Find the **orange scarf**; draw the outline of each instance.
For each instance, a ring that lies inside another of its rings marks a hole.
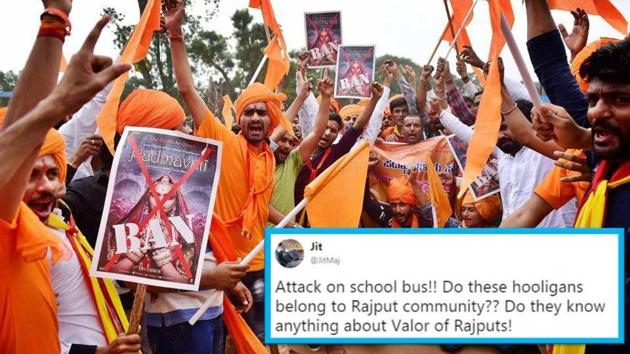
[[[274,187],[275,165],[275,159],[273,153],[267,144],[262,143],[265,162],[265,181],[256,180],[254,173],[255,166],[252,162],[252,150],[256,148],[249,144],[241,133],[238,137],[247,175],[248,195],[244,205],[240,214],[235,218],[226,222],[227,227],[231,227],[240,224],[243,232],[249,235],[252,231],[257,220],[257,216],[261,214],[268,213],[268,206],[269,200],[265,200],[261,195],[270,188]]]

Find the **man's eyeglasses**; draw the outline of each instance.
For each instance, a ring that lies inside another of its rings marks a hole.
[[[249,108],[244,111],[243,114],[248,117],[252,117],[254,114],[255,112],[259,117],[267,116],[268,112],[266,111],[268,110],[262,109]]]

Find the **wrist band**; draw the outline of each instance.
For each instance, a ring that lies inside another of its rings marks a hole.
[[[53,37],[65,42],[65,38],[68,33],[67,33],[65,25],[57,21],[52,21],[42,20],[40,26],[38,33],[38,37]]]
[[[40,20],[44,21],[44,16],[47,15],[55,18],[59,20],[59,21],[63,26],[64,31],[66,35],[70,35],[72,27],[67,14],[61,10],[53,7],[49,7],[44,10],[40,17]],[[46,21],[49,22],[51,21]]]
[[[513,107],[508,111],[504,112],[502,110],[501,114],[503,115],[507,115],[515,111],[518,107],[519,106],[515,103]]]
[[[184,38],[182,34],[178,34],[180,35],[169,35],[169,40],[172,42],[183,42],[184,40]]]

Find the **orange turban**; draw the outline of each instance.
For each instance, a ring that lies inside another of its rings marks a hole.
[[[59,170],[59,179],[62,184],[65,184],[66,175],[67,171],[67,166],[65,148],[65,142],[63,136],[54,129],[50,129],[47,134],[43,144],[39,152],[38,157],[49,155],[53,158],[55,163]]]
[[[282,101],[286,100],[287,97],[283,94],[276,94],[262,83],[255,83],[245,88],[235,103],[237,121],[240,121],[240,118],[248,105],[258,102],[264,102],[266,105],[271,124],[267,132],[268,137],[279,124],[291,135],[293,135],[293,131],[292,124],[287,120],[282,111]]]
[[[343,107],[339,112],[339,114],[343,120],[346,120],[347,118],[360,115],[363,109],[364,108],[360,106],[355,104],[351,104]]]
[[[161,91],[146,89],[136,89],[126,98],[118,109],[117,118],[117,131],[120,135],[126,126],[132,126],[158,128],[173,130],[185,121],[185,112],[177,100],[169,95]]]
[[[335,113],[339,113],[339,108],[340,110],[339,104],[332,96],[329,101],[331,107]],[[317,97],[318,102],[321,104],[321,95]]]
[[[478,213],[483,220],[492,225],[498,222],[502,214],[502,207],[500,199],[497,193],[490,196],[484,198],[478,201],[474,201],[474,199],[470,191],[467,191],[462,201],[462,205],[469,204],[473,204]]]
[[[596,51],[606,45],[618,42],[620,40],[612,38],[603,37],[589,44],[585,47],[578,53],[574,59],[571,64],[571,72],[575,77],[579,85],[580,89],[583,93],[587,92],[589,86],[587,82],[580,76],[579,71],[581,66],[584,62],[587,59]]]
[[[410,183],[406,177],[400,177],[391,180],[387,188],[388,199],[390,202],[395,201],[399,201],[406,204],[415,205],[417,204],[416,197],[415,193]]]

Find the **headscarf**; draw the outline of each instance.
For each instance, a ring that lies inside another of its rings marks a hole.
[[[609,44],[615,43],[619,41],[619,39],[604,37],[600,38],[600,39],[589,44],[585,47],[576,55],[571,64],[571,72],[575,77],[582,92],[585,93],[587,92],[589,85],[579,73],[580,68],[585,61],[596,51],[601,48]]]
[[[235,103],[237,120],[240,121],[240,118],[245,110],[250,104],[258,102],[264,102],[266,105],[270,122],[270,126],[266,133],[268,137],[279,124],[292,136],[294,136],[292,125],[286,118],[282,111],[282,101],[286,100],[287,97],[283,94],[276,94],[266,86],[261,83],[255,83],[245,88]]]
[[[502,214],[502,207],[500,199],[497,194],[494,194],[477,201],[475,201],[469,189],[466,193],[462,201],[461,205],[469,204],[473,204],[479,215],[484,221],[490,225],[495,225],[498,221]]]
[[[117,131],[120,135],[126,126],[133,126],[159,128],[171,130],[176,128],[185,121],[185,112],[177,100],[164,92],[150,89],[136,89],[126,98],[118,109],[117,118]]]
[[[340,109],[339,114],[344,122],[347,118],[360,115],[363,109],[364,108],[356,104],[351,104],[345,106]]]
[[[329,100],[330,106],[335,113],[339,113],[340,107],[339,108],[339,103],[332,97],[331,96]],[[321,95],[317,97],[318,103],[322,104],[321,103]]]
[[[415,193],[410,183],[406,177],[400,177],[391,180],[387,188],[388,199],[390,202],[395,200],[403,203],[416,206],[417,202]]]

